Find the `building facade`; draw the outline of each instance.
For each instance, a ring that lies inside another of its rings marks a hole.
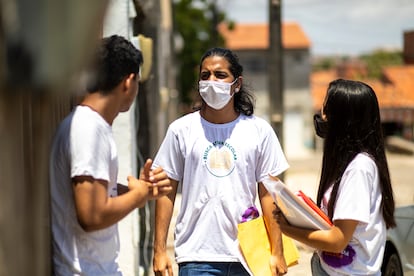
[[[283,116],[284,150],[290,156],[306,154],[308,148],[312,145],[313,129],[312,114],[313,110],[311,105],[310,80],[311,66],[310,55],[311,43],[299,24],[292,22],[282,22],[283,79],[284,107]],[[269,107],[272,103],[269,100],[268,61],[269,39],[269,28],[267,24],[236,24],[234,30],[228,30],[225,25],[220,25],[219,30],[225,39],[226,47],[230,48],[237,54],[244,69],[244,83],[250,86],[256,97],[256,114],[268,120],[269,120]]]

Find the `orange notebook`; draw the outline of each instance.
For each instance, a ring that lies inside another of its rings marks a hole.
[[[332,226],[333,224],[330,220],[328,216],[316,205],[312,199],[311,199],[305,194],[300,190],[295,193],[310,207],[323,219],[330,225]]]

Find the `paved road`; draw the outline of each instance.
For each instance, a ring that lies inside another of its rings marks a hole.
[[[291,168],[285,173],[285,182],[295,190],[301,190],[314,199],[316,198],[317,186],[320,175],[321,157],[321,152],[310,151],[299,155],[292,155],[293,157],[288,158]],[[389,152],[387,155],[393,187],[395,195],[396,205],[398,206],[414,204],[414,186],[412,182],[414,171],[414,156],[394,154]],[[312,249],[303,245],[298,243],[297,245],[300,252],[300,257],[299,264],[294,266],[289,269],[288,275],[298,276],[311,275],[309,262],[312,253]],[[181,197],[177,195],[176,205],[174,211],[174,216],[169,233],[169,239],[168,243],[170,256],[174,261],[173,244],[173,232],[172,228],[175,224],[175,217],[178,211]],[[174,264],[174,275],[178,275],[177,266]]]

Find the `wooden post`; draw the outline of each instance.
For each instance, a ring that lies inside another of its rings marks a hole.
[[[0,275],[50,275],[51,271],[50,252],[49,193],[48,176],[49,148],[53,134],[54,127],[60,119],[60,114],[67,113],[69,109],[69,100],[64,104],[59,104],[51,95],[37,91],[25,90],[14,90],[10,88],[4,88],[0,93],[0,219],[0,234],[1,238],[0,253]],[[59,102],[63,102],[60,96]]]
[[[281,20],[281,8],[282,4],[281,0],[269,0],[269,38],[268,61],[269,61],[268,68],[268,89],[270,105],[269,106],[269,112],[270,122],[273,128],[276,133],[283,148],[283,127],[284,105],[284,99],[283,90],[284,86],[283,79],[283,60],[282,37],[281,33],[282,29]],[[280,176],[283,180],[283,175]]]

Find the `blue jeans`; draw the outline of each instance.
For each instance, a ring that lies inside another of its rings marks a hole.
[[[249,274],[242,264],[238,262],[188,262],[184,263],[179,263],[179,276],[199,276],[203,275],[226,276],[249,276]]]
[[[319,255],[315,252],[312,257],[311,260],[311,267],[312,275],[315,276],[329,276],[324,269],[323,269],[321,264],[320,261]]]

